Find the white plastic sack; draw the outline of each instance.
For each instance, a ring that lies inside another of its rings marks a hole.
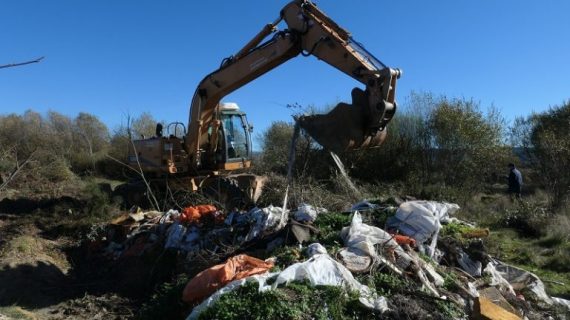
[[[525,270],[509,265],[499,262],[495,266],[495,268],[500,275],[506,280],[507,280],[514,290],[519,291],[525,289],[532,293],[530,298],[551,305],[553,304],[552,299],[546,294],[543,282],[534,274]]]
[[[294,215],[294,219],[301,222],[306,222],[304,221],[312,222],[317,219],[318,214],[325,213],[329,212],[324,208],[320,208],[311,206],[311,205],[304,204],[300,206],[299,206],[297,210]]]
[[[374,245],[379,244],[383,247],[400,251],[404,253],[398,243],[394,240],[392,235],[377,227],[371,226],[363,223],[360,213],[356,212],[355,211],[350,227],[344,227],[341,233],[345,246],[350,248],[357,249],[373,257],[377,257],[377,254]]]
[[[490,276],[490,281],[489,285],[496,287],[503,293],[507,293],[513,296],[516,295],[513,288],[507,280],[497,271],[495,267],[496,263],[489,262],[483,271],[483,274]]]
[[[379,228],[362,223],[362,219],[359,212],[355,212],[351,223],[350,227],[345,227],[341,232],[341,236],[344,242],[345,246],[370,256],[374,259],[378,260],[387,265],[395,272],[402,273],[399,269],[384,257],[384,251],[393,251],[398,257],[397,264],[400,269],[405,269],[411,263],[412,259],[400,246],[389,233]],[[383,250],[379,253],[375,250],[375,245],[379,245]]]
[[[403,234],[414,238],[418,244],[422,244],[440,231],[442,222],[448,222],[449,216],[457,211],[460,207],[456,204],[435,202],[436,201],[408,201],[400,205],[396,212],[395,218],[389,224],[389,228],[397,228]]]
[[[568,300],[556,297],[551,297],[552,301],[557,304],[566,307],[570,312],[570,300]]]
[[[360,292],[360,302],[367,307],[383,312],[388,310],[386,298],[379,297],[368,287],[362,284],[355,279],[350,271],[340,263],[336,261],[327,254],[316,254],[307,261],[294,264],[282,271],[277,277],[272,287],[275,288],[281,284],[286,284],[292,281],[308,280],[313,285],[319,285],[342,286],[346,289]]]
[[[326,254],[327,252],[326,248],[319,243],[313,243],[309,245],[307,249],[308,256],[311,257],[315,255],[316,254]]]
[[[279,230],[281,220],[287,220],[288,212],[286,209],[284,212],[282,208],[277,207],[271,206],[261,209],[256,207],[251,210],[247,215],[251,218],[255,220],[255,224],[247,235],[244,241],[249,241],[263,234],[266,230],[272,229],[275,231]]]

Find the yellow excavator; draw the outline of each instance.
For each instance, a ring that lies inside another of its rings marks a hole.
[[[188,125],[178,122],[170,124],[165,128],[158,124],[155,137],[133,141],[128,158],[129,165],[140,168],[149,179],[169,179],[177,182],[177,186],[195,191],[206,187],[220,188],[222,182],[243,191],[248,201],[255,202],[260,194],[264,178],[242,172],[251,166],[252,146],[251,136],[252,128],[248,122],[245,114],[235,103],[220,103],[223,97],[291,59],[298,56],[314,56],[363,84],[365,89],[356,88],[352,89],[352,104],[340,103],[327,114],[302,116],[297,119],[300,126],[324,148],[337,152],[378,147],[386,137],[386,127],[396,112],[395,92],[397,80],[401,74],[400,70],[387,67],[351,37],[350,33],[339,26],[308,0],[294,0],[284,7],[275,21],[267,25],[236,54],[223,60],[220,68],[207,75],[199,84],[191,102]],[[281,30],[277,27],[283,20],[287,27]],[[221,195],[225,190],[218,190]]]

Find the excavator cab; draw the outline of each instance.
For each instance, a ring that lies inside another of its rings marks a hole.
[[[216,139],[216,144],[215,169],[228,170],[232,170],[249,167],[252,150],[251,137],[252,128],[249,124],[245,113],[241,111],[236,103],[220,103],[218,110],[219,124],[219,130]],[[212,130],[215,130],[212,126],[209,131],[210,137],[212,137]]]

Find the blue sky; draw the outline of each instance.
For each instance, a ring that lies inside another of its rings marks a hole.
[[[95,114],[112,129],[125,119],[126,114],[136,115],[146,111],[159,120],[187,122],[190,100],[200,80],[218,67],[223,58],[235,53],[267,23],[274,20],[287,1],[250,0],[246,1],[151,1],[5,0],[0,11],[0,65],[46,56],[45,60],[38,64],[0,70],[0,113],[21,113],[28,109],[44,112],[51,109],[74,117],[80,111]],[[481,101],[483,107],[493,104],[509,119],[535,111],[541,111],[570,97],[570,1],[482,0],[402,1],[366,0],[342,1],[325,0],[316,2],[320,8],[347,30],[385,64],[405,70],[400,80],[397,97],[402,103],[412,90],[458,97],[462,96]],[[314,58],[298,57],[228,96],[223,100],[237,102],[248,114],[258,133],[276,120],[290,120],[292,111],[284,106],[293,103],[321,106],[349,99],[351,88],[360,84]]]

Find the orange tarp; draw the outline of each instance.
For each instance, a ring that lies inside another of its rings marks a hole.
[[[232,281],[242,279],[254,275],[264,273],[273,267],[273,263],[264,261],[244,254],[241,254],[228,259],[224,264],[216,265],[201,272],[189,281],[184,290],[182,300],[189,303],[198,302],[208,297],[216,291]]]

